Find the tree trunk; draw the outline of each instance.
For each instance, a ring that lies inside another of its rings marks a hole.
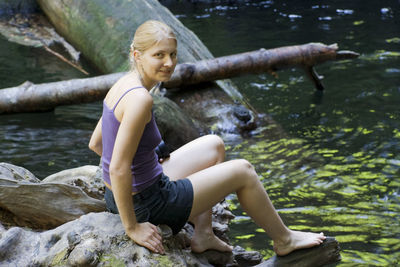
[[[284,47],[266,50],[262,49],[255,51],[212,59],[178,65],[170,81],[163,85],[167,88],[172,88],[181,87],[188,85],[228,78],[247,73],[260,73],[265,72],[274,73],[276,70],[293,66],[302,66],[311,71],[314,65],[318,64],[331,60],[337,60],[349,58],[355,58],[359,54],[349,51],[337,51],[337,45],[333,45],[327,46],[322,44],[310,43],[309,44]],[[96,77],[40,84],[34,84],[27,82],[19,86],[0,90],[0,114],[5,113],[30,112],[51,110],[59,105],[63,105],[83,103],[97,101],[103,98],[109,89],[124,73],[116,73]],[[317,88],[321,89],[318,75],[310,75],[314,77]]]

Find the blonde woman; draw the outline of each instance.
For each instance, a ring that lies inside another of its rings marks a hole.
[[[177,39],[170,27],[161,22],[150,20],[138,27],[131,45],[130,57],[132,64],[132,70],[114,84],[106,96],[103,105],[103,114],[92,135],[89,146],[92,150],[102,157],[103,174],[106,187],[105,197],[108,209],[112,212],[119,213],[126,233],[132,240],[156,253],[164,253],[162,238],[155,225],[168,224],[176,235],[188,220],[195,225],[195,232],[190,246],[193,252],[202,252],[209,249],[229,252],[233,248],[214,235],[211,225],[211,208],[230,193],[236,193],[242,207],[253,220],[273,239],[275,252],[279,255],[285,255],[296,249],[320,245],[326,237],[322,234],[293,231],[287,228],[275,210],[252,165],[243,159],[224,162],[225,149],[223,141],[213,134],[201,137],[172,152],[168,158],[158,159],[155,150],[161,139],[152,111],[153,100],[149,90],[160,82],[169,80],[177,63]]]

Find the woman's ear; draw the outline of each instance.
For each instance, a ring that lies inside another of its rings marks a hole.
[[[140,60],[140,54],[141,54],[138,50],[134,50],[133,53],[134,59],[137,60],[135,61]]]

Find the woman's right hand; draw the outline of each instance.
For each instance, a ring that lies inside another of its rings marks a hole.
[[[134,242],[149,249],[155,253],[164,254],[165,252],[162,242],[162,237],[158,230],[156,226],[148,222],[143,222],[145,223],[137,223],[133,229],[131,230],[127,230],[126,233]]]

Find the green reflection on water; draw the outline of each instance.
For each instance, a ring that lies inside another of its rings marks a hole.
[[[400,256],[399,238],[400,234],[399,216],[400,212],[398,190],[400,186],[399,176],[400,170],[400,161],[391,153],[380,154],[364,150],[345,155],[340,149],[312,145],[305,140],[298,138],[285,138],[266,140],[266,136],[271,136],[271,132],[261,132],[250,139],[243,140],[239,146],[231,146],[228,152],[228,158],[244,158],[253,163],[266,189],[284,221],[291,229],[318,232],[323,231],[326,235],[333,236],[338,240],[342,249],[342,266],[351,265],[355,263],[386,265],[393,263],[395,258]],[[243,216],[232,223],[232,232],[233,242],[260,251],[266,259],[272,255],[272,245],[262,229],[256,227],[249,218]],[[372,131],[363,127],[339,129],[320,126],[318,131],[349,132],[354,135],[367,135]],[[234,197],[230,202],[235,214],[244,214]],[[397,139],[399,134],[396,129],[393,134]],[[267,131],[278,128],[270,127]]]

